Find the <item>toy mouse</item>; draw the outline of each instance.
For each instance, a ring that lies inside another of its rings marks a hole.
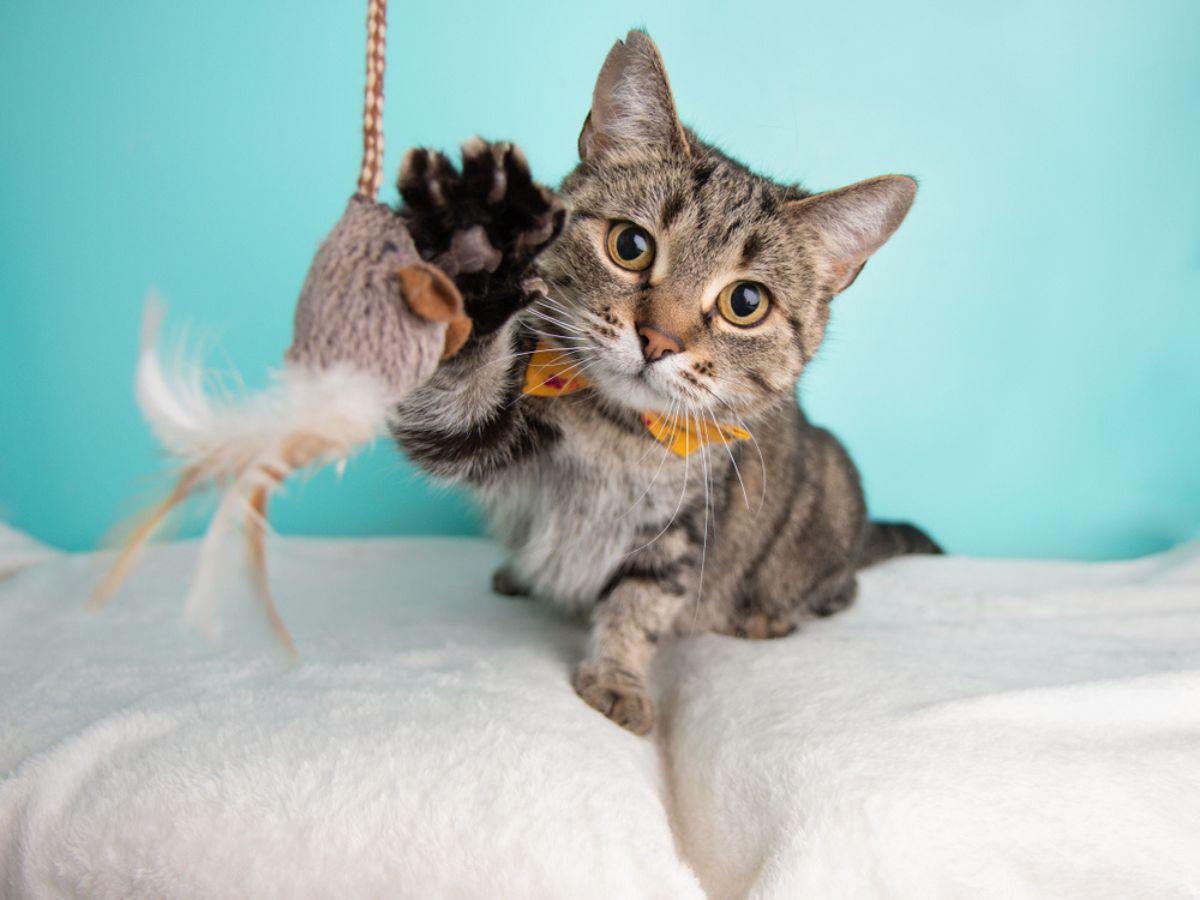
[[[421,259],[409,231],[404,212],[377,202],[383,155],[382,119],[386,0],[369,0],[363,160],[357,190],[339,221],[318,248],[297,302],[292,341],[282,370],[266,390],[232,401],[211,397],[199,366],[165,370],[156,347],[163,308],[153,301],[147,306],[136,378],[138,405],[179,469],[173,490],[133,529],[106,578],[96,587],[89,606],[102,607],[133,566],[138,555],[175,508],[198,491],[215,486],[220,498],[200,547],[196,573],[185,604],[188,619],[211,633],[215,630],[216,579],[227,536],[241,524],[255,588],[277,637],[291,653],[295,648],[270,593],[266,575],[265,539],[267,499],[293,472],[312,465],[343,464],[354,451],[386,432],[394,407],[471,338],[472,313],[452,279],[485,279],[491,288],[506,281],[517,291],[526,265],[559,233],[565,214],[558,196],[532,181],[522,153],[510,144],[473,140],[464,145],[462,173],[442,180],[455,194],[445,206],[455,238],[438,258]]]

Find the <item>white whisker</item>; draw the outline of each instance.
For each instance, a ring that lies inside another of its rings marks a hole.
[[[684,477],[677,505],[671,517],[659,532],[648,542],[637,548],[623,555],[626,557],[631,556],[649,547],[661,537],[671,526],[674,522],[683,504],[689,479],[690,462],[689,456],[685,455],[684,459],[685,465]]]
[[[722,441],[722,445],[725,449],[728,455],[736,476],[741,487],[747,512],[749,512],[750,508],[747,491],[736,460],[728,444]],[[712,411],[708,409],[707,414],[716,429],[721,429]]]
[[[757,509],[754,513],[755,518],[760,513],[765,503],[767,488],[767,480],[768,474],[761,448],[754,436],[753,431],[749,428],[736,408],[730,403],[722,398],[710,389],[705,389],[724,407],[733,415],[740,427],[750,435],[749,440],[754,446],[760,462],[761,482],[760,500]],[[718,377],[717,380],[736,388],[742,387],[738,383],[726,378]]]
[[[536,327],[532,323],[525,326],[530,333],[554,342],[557,344],[566,343],[574,346],[578,346],[587,339],[587,335],[579,335],[563,334],[544,330]]]
[[[524,351],[509,354],[503,357],[492,360],[479,367],[481,370],[499,365],[510,365],[522,357],[530,357],[541,350],[535,349],[534,350]],[[586,348],[555,348],[560,349],[565,353],[580,352]]]
[[[558,326],[569,332],[578,334],[582,334],[584,329],[579,323],[564,321],[532,306],[526,308],[525,312],[534,316],[542,320]]]
[[[698,581],[698,585],[691,629],[694,634],[699,613],[702,597],[708,538],[711,496],[710,475],[707,458],[707,447],[702,444],[700,448],[703,471],[705,494],[705,513],[701,561]],[[689,403],[688,417],[689,427],[692,420],[692,407]]]
[[[647,495],[657,480],[670,453],[669,447],[656,441],[651,441],[651,445],[642,455],[638,463],[644,460],[646,455],[656,446],[660,446],[662,457],[654,475],[643,491],[628,509],[618,517],[618,520],[630,514],[641,502]],[[677,402],[672,400],[668,413],[668,418],[673,415]]]
[[[568,380],[576,374],[580,373],[586,365],[594,359],[594,356],[583,359],[564,370],[557,375]],[[508,409],[528,395],[521,390],[513,399],[503,407],[504,411]]]

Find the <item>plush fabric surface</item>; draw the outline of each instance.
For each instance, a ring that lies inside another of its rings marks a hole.
[[[180,606],[196,545],[186,542],[156,549],[107,611],[92,617],[81,606],[107,557],[51,555],[0,529],[0,573],[0,617],[0,895],[7,897],[1014,897],[1194,897],[1200,889],[1200,545],[1129,563],[1079,564],[942,559],[903,559],[864,573],[858,605],[785,640],[753,643],[706,635],[665,645],[656,674],[660,723],[649,740],[624,733],[574,697],[567,679],[584,641],[582,628],[530,603],[492,596],[486,586],[498,552],[484,541],[440,539],[278,540],[272,548],[273,583],[303,655],[294,665],[280,655],[233,585],[225,637],[215,646],[182,626]]]
[[[57,556],[57,551],[16,530],[9,528],[0,521],[0,581],[31,565]]]

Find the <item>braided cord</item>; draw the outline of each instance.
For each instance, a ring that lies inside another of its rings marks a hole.
[[[367,49],[363,128],[363,157],[358,182],[358,195],[375,200],[381,185],[384,144],[384,137],[382,127],[386,32],[386,0],[369,0],[367,26]]]

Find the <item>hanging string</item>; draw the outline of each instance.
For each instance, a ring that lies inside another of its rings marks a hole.
[[[374,200],[378,194],[382,181],[382,170],[384,147],[384,138],[382,126],[386,33],[386,0],[369,0],[367,26],[366,84],[365,89],[363,127],[363,157],[358,182],[358,195]]]

